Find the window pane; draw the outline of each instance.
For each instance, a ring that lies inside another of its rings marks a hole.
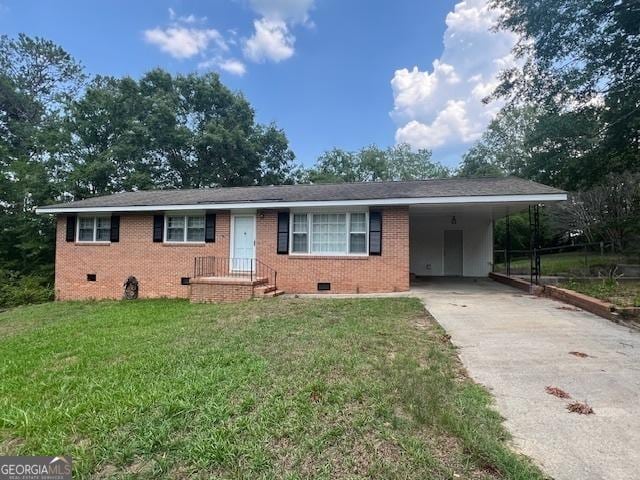
[[[205,217],[187,217],[187,241],[200,242],[205,240]]]
[[[308,227],[307,214],[294,214],[293,219],[293,233],[307,233]]]
[[[110,237],[111,219],[108,217],[98,217],[96,220],[96,241],[109,241]]]
[[[312,220],[312,252],[323,253],[347,253],[347,235],[346,214],[314,214]]]
[[[78,237],[79,241],[93,241],[94,217],[81,217],[79,220],[79,230]]]
[[[366,253],[366,234],[362,233],[352,233],[350,236],[350,253]]]
[[[365,213],[352,213],[350,216],[351,229],[349,230],[353,233],[366,233],[366,217]]]
[[[188,228],[204,228],[205,224],[205,218],[200,216],[196,217],[189,217],[187,218],[188,224]]]
[[[167,241],[181,242],[184,241],[184,217],[180,216],[181,217],[167,217]]]
[[[308,235],[305,233],[299,234],[301,233],[294,233],[293,236],[292,253],[307,253],[308,249]]]

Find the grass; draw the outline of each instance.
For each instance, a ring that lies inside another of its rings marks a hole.
[[[586,280],[579,280],[574,279],[559,284],[560,287],[569,289],[612,303],[621,307],[640,307],[640,281],[616,281],[612,279]]]
[[[541,256],[541,267],[542,275],[557,276],[588,276],[602,274],[606,274],[611,266],[620,263],[636,263],[639,259],[622,256],[618,254],[607,254],[601,255],[598,253],[590,252],[585,256],[585,252],[568,252],[566,253],[545,254]],[[530,261],[528,257],[524,259],[512,260],[511,265],[511,274],[529,274],[530,268]],[[506,266],[502,263],[495,266],[497,271],[505,271]]]
[[[508,437],[488,393],[465,376],[447,336],[425,313],[417,299],[391,299],[255,301],[224,305],[194,305],[178,300],[122,302],[64,302],[15,308],[0,315],[0,455],[73,455],[75,478],[430,478],[503,478],[524,479],[543,478],[538,469],[507,446]]]

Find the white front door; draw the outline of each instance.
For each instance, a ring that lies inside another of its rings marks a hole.
[[[233,215],[231,253],[232,261],[231,268],[235,271],[252,271],[254,267],[255,251],[255,216],[251,215]]]

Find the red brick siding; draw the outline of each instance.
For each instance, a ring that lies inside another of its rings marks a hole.
[[[230,212],[217,212],[216,242],[196,245],[170,245],[152,242],[153,214],[121,214],[120,242],[102,245],[80,244],[65,241],[66,217],[60,216],[57,227],[56,270],[56,298],[63,300],[97,298],[121,298],[125,279],[132,274],[140,282],[140,298],[161,297],[189,297],[190,287],[181,285],[180,277],[192,277],[194,256],[229,256]],[[276,254],[276,233],[277,211],[265,210],[257,217],[256,258],[278,271],[278,287],[288,293],[315,293],[318,281],[332,283],[331,293],[353,293],[406,291],[409,287],[409,217],[407,207],[383,208],[383,239],[381,256],[357,257],[302,257]],[[97,282],[87,282],[86,274],[96,274]],[[244,297],[244,292],[233,293]]]
[[[407,207],[383,208],[383,224],[382,255],[361,257],[351,256],[335,256],[331,257],[315,256],[277,255],[276,249],[277,212],[273,210],[263,211],[264,218],[258,218],[257,227],[257,258],[278,271],[278,288],[288,293],[316,293],[318,282],[331,282],[331,291],[326,293],[357,293],[405,291],[409,289],[409,216]]]
[[[189,294],[189,286],[181,285],[180,278],[193,276],[194,256],[229,256],[229,212],[218,212],[216,220],[216,242],[193,245],[183,245],[156,243],[152,242],[153,215],[145,214],[120,215],[120,242],[102,245],[80,244],[65,241],[66,216],[58,217],[57,234],[55,285],[57,298],[63,300],[96,298],[121,298],[123,291],[123,284],[128,276],[133,275],[138,279],[140,287],[139,293],[141,298],[160,297],[178,297],[187,298]],[[97,282],[88,282],[86,277],[89,273],[97,275]]]
[[[222,302],[247,300],[253,298],[253,285],[249,284],[239,284],[235,282],[233,283],[195,283],[190,286],[191,290],[190,298],[192,302],[197,303]]]

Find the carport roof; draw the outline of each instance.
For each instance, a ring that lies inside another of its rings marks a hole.
[[[473,202],[476,197],[510,197],[509,201],[517,200],[528,201],[561,200],[567,198],[564,191],[538,183],[514,177],[483,177],[479,178],[458,178],[406,181],[318,184],[190,189],[180,190],[150,190],[126,192],[37,208],[39,213],[55,213],[81,211],[130,211],[199,208],[257,208],[280,207],[310,204],[350,204],[355,205],[435,203],[428,199],[442,199],[437,203],[448,203],[447,199]]]

